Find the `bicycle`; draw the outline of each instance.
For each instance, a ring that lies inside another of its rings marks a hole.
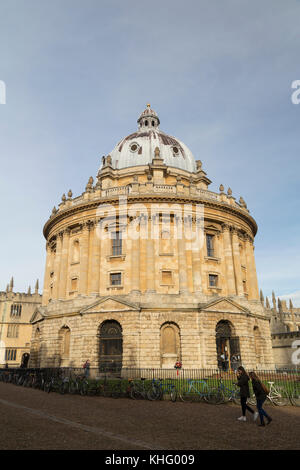
[[[210,400],[208,400],[212,403],[217,404],[222,404],[227,403],[231,401],[235,404],[240,404],[240,392],[236,385],[235,385],[231,388],[225,386],[223,380],[222,376],[219,380],[219,384],[217,388],[211,390]]]
[[[141,378],[140,381],[131,381],[130,384],[131,385],[130,390],[130,397],[133,399],[145,399],[147,398],[148,390],[145,385],[145,378]]]
[[[158,400],[162,399],[164,394],[170,395],[171,401],[175,403],[177,396],[177,391],[175,385],[171,382],[173,381],[163,381],[163,379],[153,379],[150,390],[149,390],[147,394],[147,398],[152,401],[154,400]]]
[[[287,405],[290,401],[290,399],[284,387],[279,385],[275,386],[274,382],[268,381],[269,386],[270,384],[269,392],[267,396],[267,398],[272,404],[273,405],[282,406]],[[250,397],[249,402],[252,405],[256,405],[256,398],[254,392],[253,395]]]
[[[290,400],[292,405],[296,406],[300,406],[300,379],[296,379],[296,381],[292,390],[290,394]]]
[[[183,402],[190,401],[202,401],[211,402],[211,397],[212,391],[207,383],[207,378],[199,380],[195,380],[189,379],[187,381],[188,388],[180,392],[179,397]]]
[[[77,393],[81,395],[87,395],[89,388],[89,382],[84,376],[80,375],[73,380],[70,380],[67,378],[64,379],[64,390],[72,394],[76,394]]]

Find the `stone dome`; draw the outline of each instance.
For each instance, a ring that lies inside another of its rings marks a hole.
[[[160,151],[160,156],[167,166],[177,168],[191,172],[196,172],[196,164],[194,156],[187,146],[177,138],[170,136],[163,132],[159,128],[160,121],[156,112],[148,104],[146,108],[141,114],[137,122],[139,126],[137,131],[122,139],[115,147],[110,154],[112,161],[112,168],[118,169],[151,164],[154,157],[155,148],[158,147]]]

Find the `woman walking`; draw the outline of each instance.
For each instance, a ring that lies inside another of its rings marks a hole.
[[[256,399],[257,403],[257,407],[260,418],[260,422],[259,426],[265,426],[264,419],[265,416],[267,419],[267,423],[265,424],[271,424],[269,423],[273,420],[272,419],[266,412],[262,407],[265,400],[266,400],[267,396],[267,392],[265,387],[261,382],[259,378],[256,374],[255,372],[250,372],[249,374],[252,381],[252,386]]]
[[[240,421],[246,421],[246,410],[247,410],[252,414],[254,415],[254,420],[258,417],[258,413],[255,414],[254,410],[252,408],[247,405],[247,399],[250,398],[249,384],[248,383],[250,379],[244,368],[240,365],[237,370],[238,382],[235,384],[240,387],[240,396],[242,411],[242,416],[237,419]]]

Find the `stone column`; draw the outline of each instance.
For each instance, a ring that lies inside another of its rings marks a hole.
[[[131,254],[130,252],[131,260],[131,291],[134,292],[140,292],[140,231],[138,231],[132,230],[131,239]],[[129,235],[130,237],[130,233],[129,231]]]
[[[178,263],[179,286],[179,293],[184,293],[188,292],[187,277],[187,267],[186,258],[185,245],[184,230],[181,230],[181,234],[179,228],[177,231],[177,235]],[[181,216],[176,216],[176,223],[178,228],[181,221]]]
[[[61,258],[62,250],[62,243],[63,233],[61,232],[57,235],[56,242],[56,252],[54,262],[54,278],[53,295],[52,299],[58,299],[59,293],[60,273]]]
[[[156,219],[154,215],[152,218],[148,217],[148,237],[146,245],[147,268],[146,277],[147,293],[151,293],[155,292],[155,278],[156,274],[155,269],[155,259],[154,244],[154,240],[152,236],[151,225],[152,224],[156,223]]]
[[[231,239],[230,228],[228,225],[224,224],[222,225],[223,233],[224,256],[225,260],[226,267],[227,289],[228,295],[236,295],[236,291],[234,273],[233,259]]]
[[[84,223],[82,227],[82,234],[80,240],[80,269],[79,290],[79,294],[83,295],[87,295],[88,277],[88,263],[89,241],[89,237],[90,227],[88,223]]]
[[[233,251],[234,269],[235,273],[236,289],[237,295],[242,296],[244,296],[243,285],[240,254],[239,241],[238,233],[237,229],[233,228],[232,231],[232,243]]]
[[[101,240],[97,228],[97,223],[92,227],[94,228],[93,233],[93,238],[91,252],[91,273],[90,292],[97,295],[100,291],[100,272]]]
[[[147,288],[147,260],[146,255],[147,247],[148,225],[149,222],[147,214],[140,214],[140,235],[139,239],[140,259],[140,271],[139,275],[140,279],[140,289],[143,293]]]
[[[67,281],[68,261],[69,247],[70,231],[71,230],[67,229],[63,232],[62,246],[61,263],[60,267],[60,271],[59,290],[58,291],[59,299],[62,300],[66,298],[67,286]]]
[[[193,289],[195,293],[202,293],[203,289],[202,288],[202,279],[201,266],[201,262],[203,255],[204,235],[204,231],[203,231],[199,221],[196,218],[195,223],[196,224],[195,229],[195,240],[192,241],[192,262],[193,284]]]
[[[48,303],[49,297],[50,274],[51,270],[51,249],[49,244],[47,241],[46,246],[46,254],[47,252],[46,259],[46,266],[44,278],[44,284],[42,301],[42,305],[46,305]]]
[[[248,299],[257,300],[259,300],[259,292],[257,278],[255,262],[254,253],[254,249],[253,242],[250,236],[246,236],[246,256],[247,268],[246,266],[247,272],[247,279],[249,283],[248,288],[249,295]]]

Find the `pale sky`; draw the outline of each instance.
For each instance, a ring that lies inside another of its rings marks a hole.
[[[299,31],[300,1],[251,0],[189,0],[185,1],[167,0],[144,2],[133,0],[13,0],[2,2],[0,20],[0,80],[6,84],[6,104],[0,104],[0,207],[1,211],[0,290],[4,290],[11,277],[15,279],[15,291],[27,291],[29,283],[33,288],[37,277],[43,285],[45,246],[42,229],[54,206],[60,202],[62,194],[72,189],[74,196],[81,195],[90,176],[95,178],[102,155],[108,154],[120,139],[136,130],[138,117],[148,101],[159,116],[162,130],[182,140],[203,163],[203,167],[212,181],[211,190],[218,191],[219,185],[232,188],[234,197],[243,196],[259,228],[255,241],[257,270],[260,287],[268,297],[274,289],[276,296],[292,297],[294,304],[300,306],[300,286],[299,155],[300,145],[299,134],[300,106],[292,103],[292,82],[300,79],[299,61],[300,41]]]

